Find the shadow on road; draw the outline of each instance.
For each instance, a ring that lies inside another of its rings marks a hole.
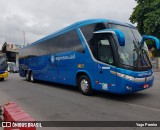
[[[137,93],[125,94],[121,95],[123,94],[114,94],[106,92],[95,92],[94,96],[103,98],[117,101],[125,102],[129,102],[138,100],[142,100],[148,98],[150,96],[152,96],[148,93],[138,92]]]
[[[106,92],[95,91],[91,96],[96,97],[107,99],[118,101],[125,102],[129,102],[138,100],[142,100],[151,97],[149,96],[153,96],[151,94],[147,93],[144,91],[139,92],[135,93],[127,94],[121,95],[123,94],[114,94]],[[62,89],[66,91],[71,91],[75,93],[80,93],[78,89],[78,87],[66,85],[49,82],[43,81],[37,81],[36,84],[41,84],[46,86],[47,87],[54,87],[58,89]]]
[[[40,85],[45,85],[45,87],[53,87],[58,89],[62,89],[75,92],[78,92],[78,87],[67,85],[62,84],[58,83],[56,83],[45,81],[41,81],[39,80],[34,83],[35,84],[40,84],[38,85],[42,84]],[[23,80],[26,82],[27,82],[25,79]]]

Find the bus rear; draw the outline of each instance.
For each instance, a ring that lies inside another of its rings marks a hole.
[[[4,80],[4,78],[8,77],[7,66],[7,58],[5,54],[4,53],[0,53],[0,80]]]

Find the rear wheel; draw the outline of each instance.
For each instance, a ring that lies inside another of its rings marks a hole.
[[[90,79],[87,77],[89,76],[83,75],[79,77],[78,84],[79,90],[80,90],[82,94],[87,95],[91,95],[93,91],[92,91]]]
[[[33,79],[33,74],[34,73],[30,72],[30,80],[33,84],[35,81],[34,77]]]
[[[26,72],[26,81],[30,82],[31,80],[31,78],[29,72]]]

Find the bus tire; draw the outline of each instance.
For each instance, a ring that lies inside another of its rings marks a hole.
[[[29,72],[26,72],[26,81],[30,82],[31,80]]]
[[[32,71],[28,74],[30,74],[30,81],[33,83],[35,83],[35,78],[34,80]]]
[[[80,91],[83,95],[87,95],[87,96],[91,95],[93,91],[92,90],[91,86],[91,82],[88,76],[84,75],[81,75],[78,80],[78,86]]]

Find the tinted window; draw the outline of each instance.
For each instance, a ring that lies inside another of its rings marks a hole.
[[[96,24],[93,24],[82,27],[81,26],[81,30],[84,36],[87,41],[87,43],[88,43],[90,48],[92,52],[94,57],[97,58],[96,51],[97,53],[97,48],[95,44],[94,43],[93,38],[94,40],[94,36],[93,32],[104,29],[106,29],[106,27],[104,23],[100,23]]]
[[[106,27],[104,23],[99,23],[95,24],[91,24],[83,27],[81,27],[81,30],[87,41],[89,44],[89,42],[93,36],[93,32],[100,30],[107,28]]]
[[[36,45],[30,46],[24,49],[20,52],[20,56],[36,55],[37,56],[43,55],[56,53],[59,52],[70,51],[74,51],[81,52],[81,54],[84,50],[83,46],[78,36],[76,31],[74,30],[75,31],[71,31],[61,35],[51,38],[40,43]]]
[[[68,32],[55,38],[48,40],[47,43],[50,49],[50,52],[53,53],[57,52],[72,51],[83,52],[84,49],[80,40],[78,36],[76,31],[70,31],[72,32]]]
[[[101,34],[94,34],[94,35],[90,41],[91,42],[91,46],[90,46],[92,50],[92,52],[95,58],[100,61],[108,64],[112,64],[112,65],[114,64],[114,60],[113,53],[111,45],[112,41],[112,37],[111,39],[112,36],[108,34],[103,33]]]
[[[98,44],[98,60],[108,64],[114,64],[113,55],[111,44],[111,40],[109,39],[111,39],[108,35],[104,34],[96,34],[96,44]]]

